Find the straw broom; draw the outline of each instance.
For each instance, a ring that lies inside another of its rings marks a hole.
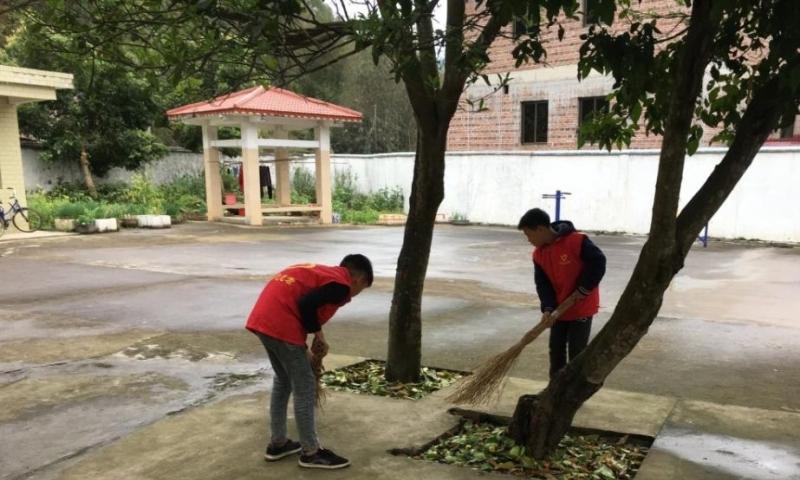
[[[322,344],[315,335],[312,342],[311,351],[311,365],[316,381],[316,405],[321,408],[325,400],[325,392],[322,383],[321,377],[325,370],[322,361],[327,352],[325,350]]]
[[[455,403],[481,404],[489,402],[492,398],[501,393],[505,378],[524,348],[532,342],[549,327],[546,323],[540,322],[523,336],[521,340],[504,352],[488,359],[485,363],[475,370],[473,374],[467,377],[459,383],[454,392],[447,397],[448,401]],[[578,297],[572,294],[556,310],[551,313],[551,318],[554,323],[563,313],[574,305]]]

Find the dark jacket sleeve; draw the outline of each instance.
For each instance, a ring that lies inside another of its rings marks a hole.
[[[546,312],[553,311],[557,306],[557,299],[555,290],[549,278],[542,268],[534,261],[534,275],[537,293],[540,300],[541,311]]]
[[[318,308],[324,305],[329,304],[340,305],[346,300],[350,291],[349,287],[343,284],[333,282],[324,285],[316,289],[312,290],[298,300],[298,307],[300,314],[300,319],[304,329],[308,333],[313,333],[318,332],[321,328],[317,313]]]
[[[602,251],[590,240],[588,236],[584,236],[581,248],[580,257],[584,266],[578,281],[578,291],[583,295],[587,295],[598,286],[605,273],[606,267],[606,258]]]

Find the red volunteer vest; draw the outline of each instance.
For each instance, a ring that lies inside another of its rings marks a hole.
[[[585,235],[579,232],[574,232],[558,238],[552,243],[535,249],[533,253],[533,260],[545,273],[551,282],[556,293],[557,301],[560,304],[576,290],[578,281],[583,269],[583,263],[580,257],[581,247]],[[587,297],[577,303],[562,315],[558,320],[567,321],[592,316],[598,312],[599,306],[599,287],[593,290]]]
[[[245,325],[248,330],[261,333],[288,343],[306,346],[306,333],[302,325],[298,305],[298,300],[312,290],[333,282],[351,286],[352,280],[347,268],[310,264],[303,264],[289,267],[279,273],[269,281],[262,291]],[[320,325],[324,324],[334,315],[338,308],[350,301],[350,297],[340,305],[324,305],[317,310]]]

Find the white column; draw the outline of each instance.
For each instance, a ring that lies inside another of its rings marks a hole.
[[[222,181],[220,172],[219,149],[210,146],[210,142],[217,139],[217,127],[210,126],[205,121],[202,126],[203,153],[204,163],[205,180],[207,213],[207,220],[212,221],[223,218],[222,197]]]
[[[284,206],[291,205],[291,175],[288,151],[286,148],[276,148],[274,152],[276,165],[276,181],[277,201],[279,205]],[[275,130],[274,137],[282,139],[288,138],[288,132],[283,128]]]
[[[262,225],[263,218],[262,214],[261,195],[259,171],[259,149],[257,144],[258,138],[258,128],[253,124],[246,120],[241,125],[242,154],[243,164],[243,187],[245,210],[245,214],[247,219],[247,223],[251,225]]]
[[[319,141],[319,146],[315,149],[316,165],[316,188],[317,204],[321,207],[320,216],[320,221],[323,225],[332,223],[332,197],[330,151],[330,124],[327,122],[321,122],[315,129],[315,139]]]

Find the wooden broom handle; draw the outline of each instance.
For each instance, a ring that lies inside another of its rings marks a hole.
[[[576,303],[578,299],[577,295],[573,293],[563,302],[557,307],[555,311],[551,312],[551,317],[555,322],[559,318]]]

